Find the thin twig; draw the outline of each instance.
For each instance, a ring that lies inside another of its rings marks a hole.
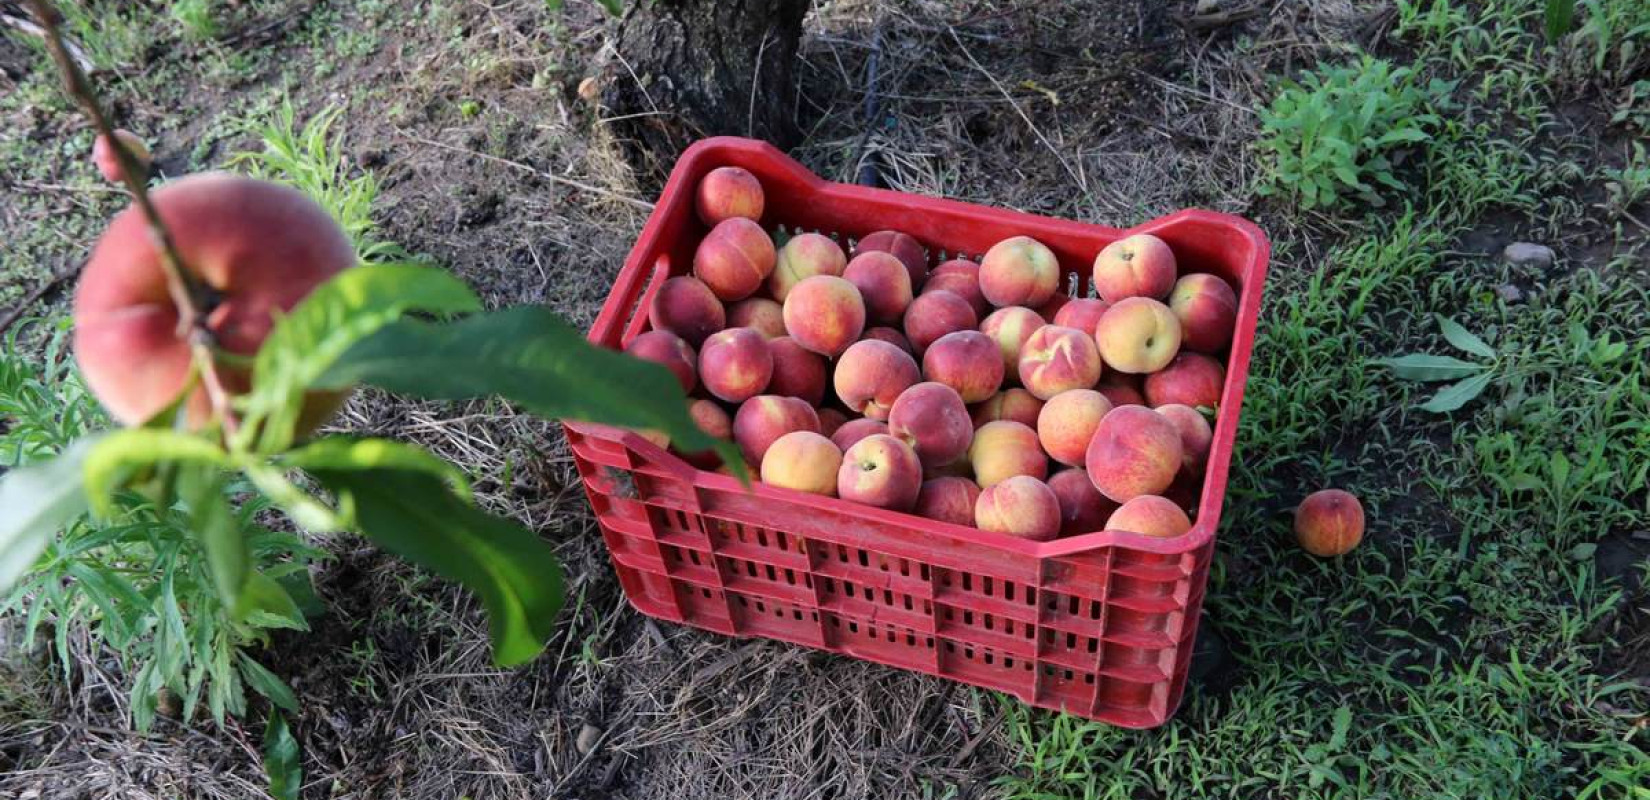
[[[495,156],[416,135],[401,129],[396,129],[397,134],[408,140],[449,151],[468,155],[528,173],[552,182],[561,184],[630,204],[642,210],[652,212],[654,204],[607,189],[550,173],[521,162]]]

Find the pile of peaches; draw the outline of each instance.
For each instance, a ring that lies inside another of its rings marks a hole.
[[[732,440],[764,483],[1040,541],[1105,529],[1174,538],[1192,527],[1183,503],[1194,503],[1212,442],[1210,418],[1225,385],[1222,353],[1231,341],[1237,313],[1237,294],[1220,276],[1181,270],[1169,245],[1153,235],[1139,234],[1111,243],[1094,256],[1091,287],[1099,297],[1069,297],[1054,252],[1030,236],[1014,236],[992,246],[978,262],[957,258],[932,266],[925,245],[904,232],[880,231],[860,238],[849,253],[827,235],[800,232],[779,242],[759,224],[766,200],[759,179],[744,169],[723,166],[708,173],[696,188],[696,212],[710,230],[697,247],[690,274],[671,277],[658,286],[648,311],[651,328],[628,343],[627,352],[669,367],[692,397],[691,416],[707,434]],[[702,469],[719,466],[712,453],[682,453]]]

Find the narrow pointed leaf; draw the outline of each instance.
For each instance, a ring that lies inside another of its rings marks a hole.
[[[1391,369],[1397,377],[1405,380],[1428,381],[1454,380],[1472,376],[1485,370],[1485,365],[1465,361],[1449,356],[1438,356],[1426,354],[1411,354],[1391,359],[1383,359],[1376,362]]]
[[[297,699],[286,683],[243,651],[237,654],[240,670],[248,686],[271,701],[275,705],[284,710],[296,713],[298,709]]]
[[[1496,351],[1479,337],[1452,320],[1441,315],[1435,315],[1444,336],[1449,343],[1462,351],[1488,359],[1493,359],[1496,355]]]
[[[225,466],[228,462],[227,453],[216,444],[202,437],[176,431],[150,428],[128,428],[104,435],[87,455],[84,467],[86,493],[93,512],[107,518],[112,511],[112,493],[137,472],[163,462],[211,466]]]
[[[0,476],[0,594],[4,594],[33,564],[59,529],[86,511],[87,501],[84,489],[84,460],[97,441],[89,438],[78,441],[56,457],[13,469]]]
[[[289,728],[283,715],[278,711],[272,710],[265,728],[263,739],[263,750],[264,766],[269,785],[269,793],[278,800],[298,800],[303,778],[299,746]]]
[[[1493,379],[1495,373],[1483,372],[1441,389],[1428,401],[1420,407],[1424,410],[1436,413],[1447,413],[1459,409],[1480,395]]]

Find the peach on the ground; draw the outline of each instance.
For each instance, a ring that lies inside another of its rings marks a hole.
[[[1102,299],[1112,303],[1131,297],[1166,298],[1173,287],[1177,276],[1177,265],[1173,252],[1163,240],[1151,234],[1137,234],[1114,242],[1102,249],[1093,263],[1092,285]]]
[[[652,330],[639,334],[626,346],[625,351],[629,355],[663,365],[673,373],[682,387],[684,393],[691,393],[697,384],[697,357],[692,348],[680,337],[668,331]]]
[[[965,299],[949,291],[927,292],[916,298],[907,309],[904,320],[904,331],[915,353],[919,355],[923,354],[931,344],[943,336],[960,331],[972,331],[978,322],[974,312]]]
[[[1215,275],[1204,273],[1195,273],[1180,277],[1170,294],[1168,305],[1181,323],[1183,346],[1188,349],[1206,353],[1218,353],[1230,343],[1236,323],[1238,301],[1235,292],[1227,282]]]
[[[1063,306],[1054,317],[1052,324],[1081,330],[1093,336],[1099,321],[1110,304],[1102,300],[1091,298],[1077,298]]]
[[[903,441],[884,433],[863,438],[846,450],[838,476],[838,495],[844,499],[881,508],[907,512],[914,507],[922,485],[922,467],[914,450]]]
[[[762,393],[770,382],[774,367],[771,346],[760,334],[749,328],[730,328],[719,332],[706,339],[699,355],[699,377],[706,390],[725,402],[738,403]]]
[[[861,297],[855,285],[842,278],[825,274],[804,279],[791,289],[783,305],[783,316],[787,334],[809,350],[830,357],[839,355],[858,339],[864,328],[867,314]]]
[[[820,425],[820,433],[831,438],[835,433],[849,421],[845,413],[836,408],[817,408],[817,414]]]
[[[976,428],[993,421],[1004,420],[1016,422],[1034,429],[1045,403],[1023,388],[1016,387],[1003,390],[975,407],[972,415]]]
[[[1102,530],[1108,517],[1119,505],[1106,498],[1096,489],[1085,471],[1078,466],[1059,471],[1049,478],[1048,483],[1060,502],[1062,520],[1061,535],[1074,535]]]
[[[732,217],[717,224],[701,241],[694,255],[693,273],[724,301],[740,300],[755,293],[774,271],[776,254],[771,237],[759,224],[743,217]]]
[[[817,233],[800,233],[790,239],[778,250],[775,269],[769,280],[769,289],[774,299],[783,302],[792,288],[802,280],[818,275],[840,276],[846,267],[846,258],[840,246],[833,239]]]
[[[911,445],[925,465],[939,466],[952,463],[967,453],[974,431],[970,415],[960,396],[949,386],[935,382],[916,383],[900,394],[893,404],[888,417],[889,433]]]
[[[1179,404],[1169,404],[1156,407],[1155,411],[1169,420],[1175,427],[1179,434],[1182,446],[1182,472],[1193,479],[1201,479],[1212,445],[1212,428],[1202,413],[1190,406]]]
[[[819,432],[819,422],[816,411],[805,402],[796,398],[773,395],[759,395],[743,402],[734,416],[732,428],[733,438],[747,462],[754,467],[759,467],[768,448],[783,435],[796,431]]]
[[[1131,405],[1147,405],[1143,392],[1143,382],[1141,376],[1115,371],[1108,371],[1103,374],[1095,389],[1105,396],[1114,406]]]
[[[1183,458],[1179,431],[1169,419],[1143,406],[1128,405],[1114,408],[1103,417],[1086,452],[1085,465],[1091,479],[1102,494],[1121,504],[1141,495],[1160,494],[1170,486],[1181,467]]]
[[[885,324],[898,322],[914,298],[910,277],[903,264],[891,254],[879,251],[868,251],[857,254],[847,265],[841,277],[855,285],[864,300],[868,320]]]
[[[828,378],[826,361],[822,356],[804,348],[793,339],[786,335],[768,340],[774,363],[772,375],[766,393],[799,398],[814,406],[818,406],[822,402]]]
[[[993,305],[999,307],[1017,306],[1036,307],[1048,302],[1054,295],[1058,286],[1060,271],[1056,257],[1046,246],[1028,236],[1016,236],[998,243],[988,250],[980,263],[979,281],[982,294]]]
[[[975,507],[975,523],[979,529],[1006,533],[1036,541],[1051,540],[1059,535],[1062,524],[1062,514],[1058,497],[1048,485],[1035,477],[1018,475],[984,488],[977,499]]]
[[[1020,382],[1035,396],[1046,401],[1059,393],[1073,389],[1086,389],[1094,386],[1101,376],[1102,361],[1094,339],[1090,334],[1073,328],[1047,325],[1036,330],[1023,346],[1018,367]]]
[[[991,306],[979,288],[979,265],[965,259],[954,259],[941,264],[932,271],[922,288],[922,293],[944,290],[953,292],[967,300],[979,319],[990,313]]]
[[[654,329],[670,331],[678,335],[691,346],[699,348],[708,337],[726,327],[726,313],[723,305],[710,288],[696,278],[689,276],[678,276],[665,280],[655,295],[649,308],[649,322]]]
[[[1169,309],[1157,300],[1144,297],[1130,297],[1116,302],[1105,312],[1097,326],[1095,336],[1100,353],[1106,365],[1117,371],[1135,374],[1151,373],[1163,369],[1178,352],[1181,339],[1179,321]]]
[[[1106,530],[1128,531],[1158,538],[1170,538],[1182,535],[1191,529],[1192,523],[1185,511],[1173,502],[1163,497],[1149,494],[1135,497],[1124,503],[1110,516],[1105,525]]]
[[[1182,352],[1161,370],[1145,376],[1144,395],[1149,404],[1154,407],[1171,404],[1181,404],[1196,407],[1217,407],[1224,387],[1225,371],[1221,363],[1210,357],[1199,353]]]
[[[1362,540],[1365,528],[1365,518],[1362,506],[1357,497],[1341,489],[1324,489],[1309,495],[1295,511],[1294,528],[1298,542],[1308,552],[1321,557],[1330,557],[1344,554],[1355,548]]]
[[[975,503],[982,490],[969,479],[960,477],[940,477],[925,481],[922,485],[914,511],[915,515],[944,522],[972,527],[975,519]]]
[[[887,423],[880,420],[861,417],[848,420],[840,426],[830,436],[840,449],[846,451],[860,440],[873,435],[890,433]]]
[[[700,398],[692,401],[688,409],[690,417],[698,428],[711,437],[724,440],[732,440],[732,417],[718,404],[712,400]],[[722,461],[714,449],[699,452],[683,454],[684,459],[702,469],[715,468]]]
[[[765,196],[759,180],[747,170],[730,166],[713,169],[700,181],[696,191],[696,210],[701,220],[708,226],[713,226],[729,218],[746,218],[752,220],[760,220],[765,206]]]
[[[1025,343],[1036,331],[1048,323],[1032,309],[1018,306],[1011,306],[994,311],[981,322],[980,331],[990,337],[998,344],[1005,369],[1004,381],[1018,381],[1018,367],[1021,351]]]
[[[786,334],[781,304],[771,299],[762,297],[749,297],[729,305],[727,313],[727,327],[750,327],[770,340]]]
[[[866,330],[863,336],[864,339],[885,341],[896,346],[915,357],[916,353],[909,340],[904,334],[895,328],[884,326],[878,326]]]
[[[985,402],[996,393],[1002,384],[1004,373],[1000,348],[991,338],[977,331],[956,331],[940,337],[923,352],[922,371],[925,379],[945,384],[957,391],[965,403]]]
[[[95,139],[92,154],[93,162],[104,178],[112,183],[119,184],[123,183],[123,174],[119,160],[107,137],[100,135]],[[114,137],[139,164],[146,176],[152,161],[151,153],[140,137],[130,131],[116,128],[113,132]]]
[[[983,488],[988,488],[1008,478],[1018,475],[1026,475],[1042,480],[1047,474],[1047,457],[1041,448],[1035,430],[1021,423],[1007,420],[998,420],[987,423],[976,430],[969,451],[969,458],[978,484]]]
[[[854,250],[855,256],[868,252],[886,252],[896,257],[906,269],[913,290],[920,288],[924,284],[928,271],[927,267],[928,261],[927,254],[920,242],[906,234],[890,230],[872,233],[859,241]]]
[[[842,453],[830,439],[811,431],[794,431],[781,436],[769,446],[761,461],[760,474],[762,482],[773,486],[828,496],[836,495],[838,474],[842,463]]]
[[[1085,463],[1087,448],[1101,420],[1112,408],[1110,402],[1098,392],[1087,389],[1072,389],[1055,395],[1044,404],[1038,416],[1036,428],[1040,444],[1050,457],[1056,461],[1069,466],[1080,466]]]
[[[891,344],[878,340],[864,340],[851,345],[842,355],[836,364],[833,383],[837,396],[848,409],[874,419],[886,420],[891,406],[900,394],[920,380],[920,372],[913,357]]]

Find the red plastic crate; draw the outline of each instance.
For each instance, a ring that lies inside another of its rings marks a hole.
[[[632,432],[587,423],[567,423],[566,432],[621,583],[633,607],[651,616],[733,636],[777,639],[1009,693],[1026,703],[1128,727],[1155,727],[1172,716],[1182,696],[1224,494],[1269,252],[1269,241],[1253,223],[1228,215],[1190,209],[1125,230],[822,180],[765,142],[717,137],[695,144],[681,157],[588,337],[616,349],[649,327],[645,310],[665,277],[689,272],[693,253],[706,230],[694,211],[695,186],[711,168],[741,166],[759,177],[766,194],[765,228],[823,232],[845,246],[874,230],[897,229],[921,240],[934,260],[961,254],[976,259],[995,242],[1027,234],[1052,248],[1079,296],[1086,296],[1093,257],[1106,244],[1135,232],[1152,232],[1172,245],[1183,271],[1210,271],[1231,282],[1240,296],[1237,327],[1226,365],[1227,376],[1193,531],[1170,540],[1108,530],[1041,543],[759,484],[747,489],[732,477],[695,468]]]

